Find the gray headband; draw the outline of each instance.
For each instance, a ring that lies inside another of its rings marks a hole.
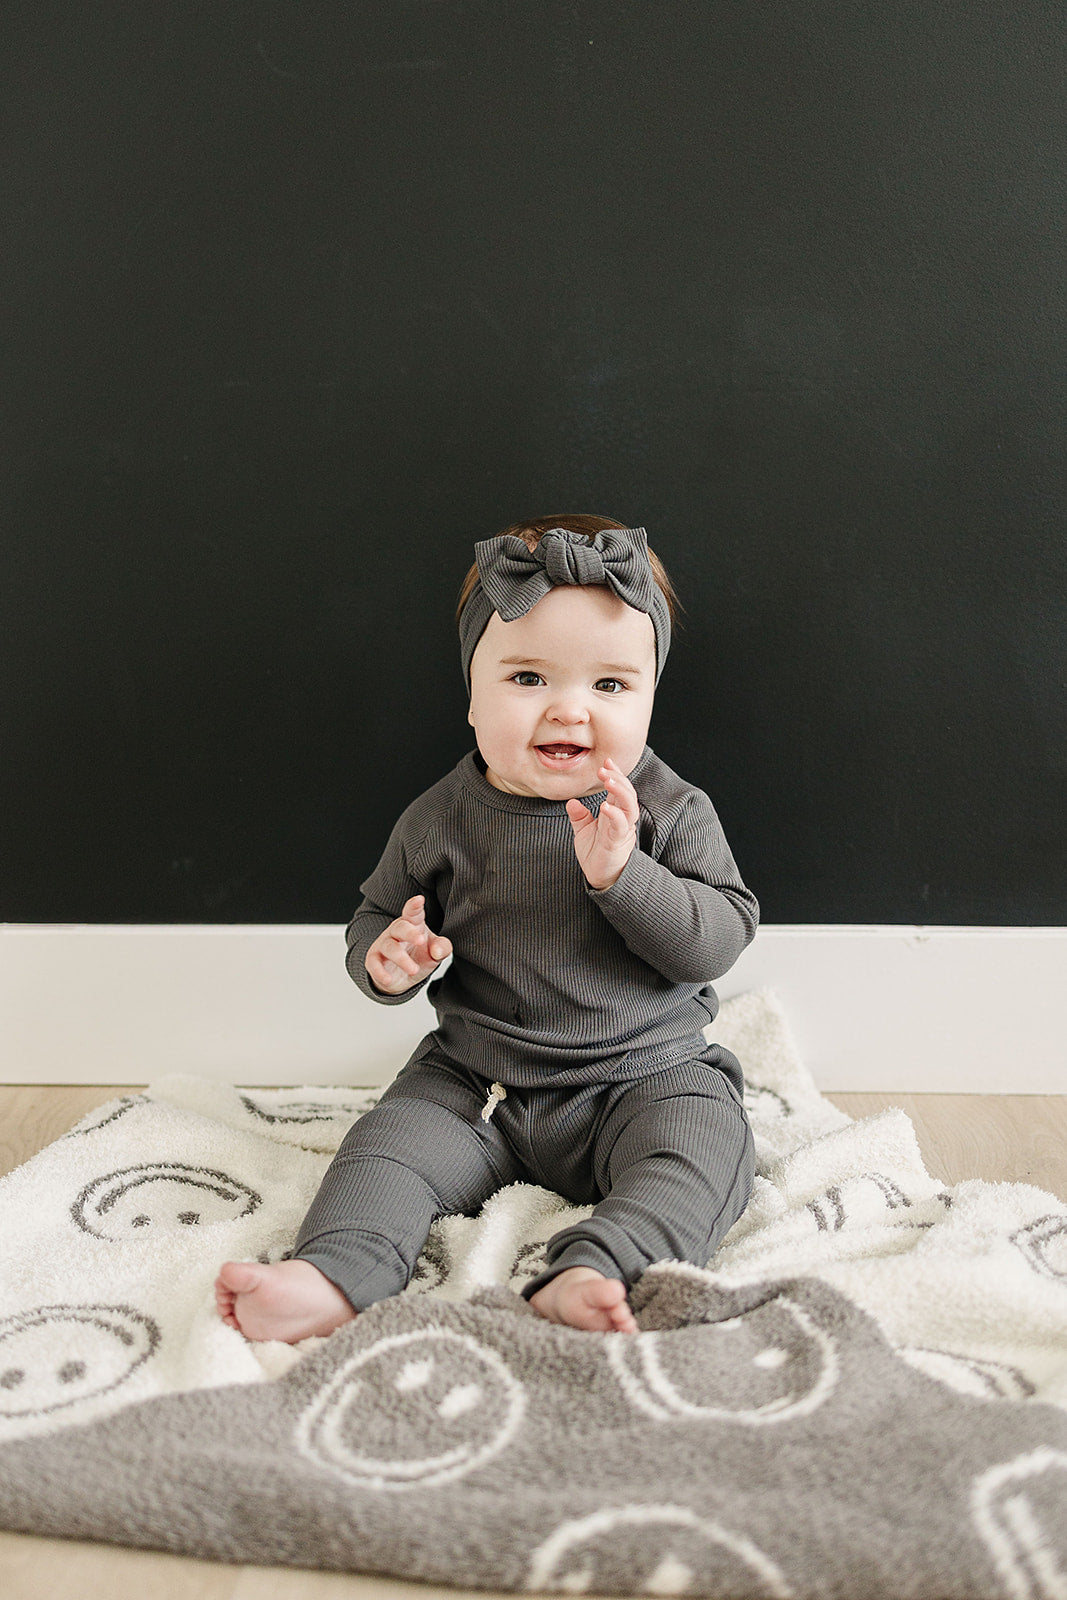
[[[643,528],[598,531],[591,543],[584,536],[559,527],[546,532],[532,551],[519,536],[489,538],[475,544],[478,578],[461,614],[459,624],[462,663],[468,686],[473,652],[494,610],[506,623],[527,614],[553,587],[564,585],[605,586],[631,607],[650,616],[656,638],[657,684],[671,643],[670,616],[666,598],[655,581],[648,555],[646,532]]]

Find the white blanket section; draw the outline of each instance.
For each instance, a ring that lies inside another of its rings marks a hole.
[[[309,1345],[252,1344],[218,1321],[212,1283],[223,1259],[278,1259],[288,1248],[331,1156],[357,1112],[373,1103],[379,1092],[328,1088],[240,1090],[193,1077],[170,1076],[91,1113],[77,1127],[0,1182],[0,1439],[49,1432],[161,1393],[264,1380],[285,1371]],[[752,992],[727,1003],[710,1034],[737,1053],[745,1069],[759,1170],[752,1202],[711,1263],[712,1277],[726,1284],[813,1275],[826,1280],[874,1316],[900,1354],[933,1377],[984,1399],[1046,1400],[1067,1407],[1067,1203],[1030,1185],[966,1181],[948,1190],[924,1170],[913,1125],[900,1109],[853,1121],[820,1095],[797,1053],[773,995]],[[516,1184],[493,1197],[476,1218],[449,1217],[435,1224],[424,1269],[407,1292],[463,1298],[485,1285],[513,1283],[516,1261],[535,1259],[537,1244],[589,1209],[575,1208],[544,1189]],[[84,1358],[98,1330],[99,1358]]]

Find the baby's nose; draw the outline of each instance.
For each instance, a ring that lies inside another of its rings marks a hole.
[[[572,726],[586,723],[589,719],[589,708],[581,698],[574,696],[564,696],[554,703],[548,713],[549,719],[564,725]]]

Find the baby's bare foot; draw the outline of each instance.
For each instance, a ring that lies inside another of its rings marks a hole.
[[[626,1301],[626,1287],[621,1281],[607,1278],[591,1267],[577,1266],[562,1271],[530,1298],[532,1308],[548,1320],[588,1331],[633,1333],[637,1331],[636,1321]]]
[[[243,1262],[224,1262],[215,1284],[216,1305],[221,1319],[253,1341],[276,1340],[293,1344],[307,1337],[327,1335],[358,1314],[340,1290],[310,1262],[296,1259],[270,1264]]]

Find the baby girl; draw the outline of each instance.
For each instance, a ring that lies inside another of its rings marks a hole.
[[[660,761],[646,743],[656,687],[669,648],[674,602],[670,584],[642,529],[585,515],[539,519],[481,542],[460,596],[459,631],[477,750],[403,811],[348,930],[348,970],[363,992],[382,1005],[404,1003],[426,985],[439,1021],[380,1099],[347,1133],[301,1228],[291,1257],[273,1265],[227,1261],[215,1284],[219,1315],[250,1338],[290,1341],[327,1333],[408,1284],[434,1218],[477,1211],[494,1192],[517,1181],[542,1185],[593,1211],[549,1239],[545,1266],[522,1290],[535,1310],[549,1320],[593,1331],[634,1331],[627,1291],[653,1261],[676,1259],[703,1266],[747,1203],[753,1176],[753,1148],[737,1059],[703,1036],[719,1005],[710,982],[727,971],[755,934],[759,908],[737,870],[710,799]]]

